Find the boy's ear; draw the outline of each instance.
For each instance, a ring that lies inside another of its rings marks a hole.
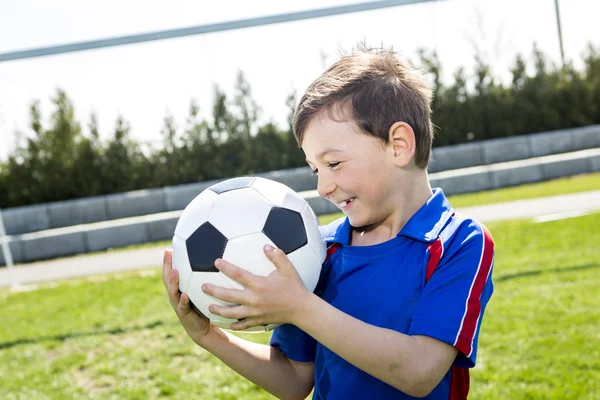
[[[389,143],[393,156],[394,161],[398,166],[403,167],[407,166],[412,161],[415,152],[416,144],[414,132],[411,126],[404,122],[396,122],[389,128]]]

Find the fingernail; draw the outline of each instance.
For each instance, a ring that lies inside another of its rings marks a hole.
[[[217,267],[219,267],[222,263],[221,259],[216,259],[214,265]]]
[[[276,249],[274,247],[268,244],[266,245],[265,246],[266,251],[271,252],[272,252]]]
[[[175,271],[177,271],[173,269],[170,274],[171,279],[172,278],[175,277]]]
[[[206,292],[208,289],[208,285],[204,284],[203,283],[202,287],[201,287],[203,292]]]

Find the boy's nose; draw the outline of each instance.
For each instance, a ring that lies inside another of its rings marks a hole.
[[[327,179],[325,175],[320,173],[318,177],[318,181],[317,190],[320,197],[326,198],[335,191],[336,186],[332,179]]]

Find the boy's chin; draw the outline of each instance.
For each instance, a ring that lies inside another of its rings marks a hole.
[[[367,225],[363,219],[362,221],[359,217],[358,219],[356,216],[345,215],[348,219],[350,226],[351,226],[355,229],[359,229],[363,228]]]

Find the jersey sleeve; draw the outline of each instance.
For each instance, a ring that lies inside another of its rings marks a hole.
[[[316,341],[309,335],[294,325],[289,324],[285,324],[278,327],[274,330],[270,340],[270,345],[281,350],[286,357],[292,360],[300,362],[308,362],[315,361],[316,349]]]
[[[492,237],[486,227],[475,221],[467,221],[461,225],[453,236],[445,242],[440,264],[424,287],[422,294],[416,306],[408,333],[412,335],[422,335],[432,337],[455,347],[459,352],[455,366],[471,368],[475,367],[478,337],[485,308],[493,292],[492,274],[494,255],[494,245]]]

